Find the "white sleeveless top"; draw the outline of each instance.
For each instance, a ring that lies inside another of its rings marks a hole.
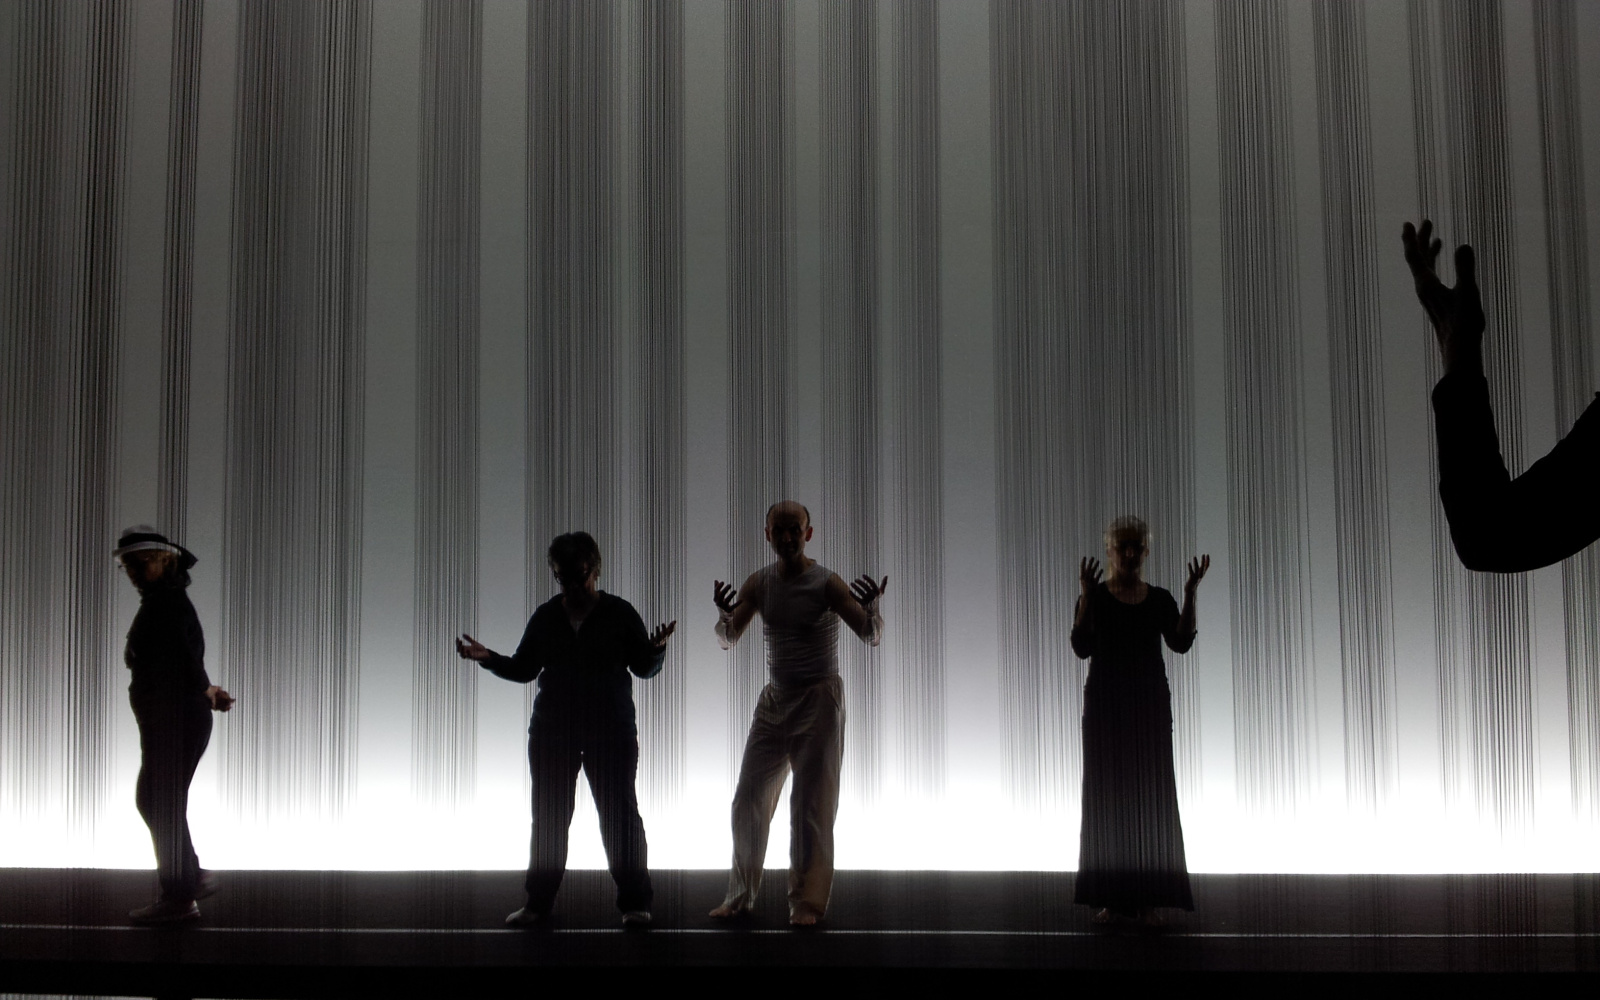
[[[817,561],[795,577],[786,580],[780,573],[780,564],[775,562],[763,568],[760,610],[767,647],[770,680],[780,687],[807,685],[838,673],[837,638],[840,618],[827,607],[825,591],[831,572]]]

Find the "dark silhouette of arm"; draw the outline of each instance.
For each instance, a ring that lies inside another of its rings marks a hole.
[[[1086,557],[1080,562],[1080,594],[1076,602],[1073,626],[1069,637],[1072,650],[1081,659],[1087,659],[1094,653],[1094,617],[1092,613],[1092,603],[1094,599],[1094,591],[1100,580],[1101,572],[1098,560]]]
[[[1070,635],[1071,648],[1080,659],[1088,659],[1092,654],[1094,649],[1093,634],[1092,629],[1083,623],[1073,625]],[[1080,597],[1080,601],[1085,601],[1089,599]]]
[[[1180,654],[1188,652],[1195,640],[1197,634],[1193,604],[1194,595],[1192,590],[1186,590],[1184,607],[1181,611],[1171,594],[1163,590],[1162,633],[1166,645],[1174,652]]]
[[[1167,617],[1163,625],[1163,638],[1170,649],[1179,654],[1187,653],[1193,645],[1197,636],[1197,596],[1198,586],[1210,568],[1210,558],[1208,554],[1192,558],[1188,563],[1187,576],[1183,591],[1185,597],[1180,611],[1171,595],[1164,591]]]
[[[1093,654],[1095,646],[1095,631],[1093,625],[1092,603],[1095,599],[1091,593],[1084,593],[1079,596],[1075,612],[1075,619],[1070,634],[1070,644],[1075,654],[1081,659],[1087,659]]]
[[[1439,491],[1456,551],[1466,568],[1482,571],[1517,572],[1548,566],[1578,552],[1600,537],[1600,500],[1592,483],[1600,469],[1600,403],[1592,403],[1566,436],[1550,452],[1515,479],[1509,474],[1499,448],[1486,380],[1479,371],[1448,372],[1433,391],[1439,472]]]
[[[542,640],[540,616],[536,613],[530,620],[514,654],[510,657],[494,652],[481,664],[484,668],[501,678],[520,683],[529,683],[537,678],[544,665],[541,655]]]
[[[193,605],[181,590],[170,589],[152,594],[144,600],[129,637],[141,687],[166,691],[183,692],[204,690],[211,684],[203,665],[205,648],[202,628]]]
[[[839,574],[833,573],[826,582],[824,595],[828,606],[863,641],[872,646],[880,645],[884,624],[879,608],[878,598],[886,587],[886,576],[881,585],[870,577],[862,576],[853,584],[847,586]]]
[[[758,571],[749,575],[735,596],[730,586],[718,580],[714,585],[714,598],[719,614],[714,630],[721,648],[725,650],[731,649],[737,642],[754,617],[760,602],[761,573]]]
[[[163,629],[163,636],[167,641],[164,651],[169,658],[176,675],[182,677],[186,686],[204,689],[210,684],[204,665],[205,648],[203,630],[194,607],[185,594],[175,593],[170,600],[168,626]]]
[[[627,668],[640,679],[648,679],[660,673],[664,662],[666,647],[664,643],[658,646],[652,641],[644,623],[634,608],[625,602],[625,647],[627,651]]]
[[[1433,391],[1441,499],[1457,553],[1468,569],[1512,573],[1547,566],[1578,552],[1600,536],[1600,511],[1590,483],[1600,459],[1600,410],[1593,402],[1558,445],[1520,476],[1511,477],[1501,456],[1483,370],[1481,347],[1486,321],[1476,280],[1475,252],[1466,244],[1455,251],[1457,285],[1444,286],[1435,268],[1442,245],[1428,219],[1418,227],[1403,225],[1402,243],[1418,296],[1433,326],[1446,373]]]

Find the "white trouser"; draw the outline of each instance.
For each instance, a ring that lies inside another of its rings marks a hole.
[[[788,897],[791,914],[806,908],[820,916],[826,912],[834,871],[833,828],[838,805],[845,719],[842,679],[835,674],[807,686],[780,688],[768,683],[759,697],[744,750],[732,806],[733,861],[725,907],[748,910],[754,903],[761,883],[771,821],[785,779],[792,770],[794,779],[790,800],[791,840]]]

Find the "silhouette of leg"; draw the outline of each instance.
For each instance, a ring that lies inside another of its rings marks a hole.
[[[591,744],[584,753],[583,765],[598,812],[602,837],[610,871],[617,888],[617,908],[623,912],[649,911],[653,896],[648,864],[646,833],[637,805],[635,785],[639,744],[631,734],[619,737]]]
[[[529,739],[529,755],[532,790],[532,827],[529,868],[525,883],[528,899],[526,909],[541,914],[548,912],[564,875],[568,846],[568,832],[574,809],[576,781],[581,761],[580,752],[567,732],[541,732],[537,726]]]
[[[193,898],[197,895],[201,881],[200,863],[192,843],[187,817],[188,792],[194,775],[208,745],[213,726],[212,711],[207,706],[196,709],[185,728],[183,771],[178,784],[179,800],[175,805],[179,838],[178,866],[173,888],[187,898]]]
[[[759,698],[745,746],[731,810],[733,842],[733,861],[726,898],[712,915],[727,916],[752,908],[760,888],[772,817],[788,771],[787,736],[772,687],[768,684]]]
[[[212,725],[209,709],[199,705],[160,703],[135,708],[141,743],[141,767],[136,784],[136,805],[150,832],[156,856],[162,900],[194,900],[200,881],[200,866],[192,844],[186,815],[189,784],[208,743]]]
[[[791,853],[788,886],[791,923],[808,924],[821,919],[827,909],[834,872],[834,846],[833,831],[838,805],[845,715],[843,706],[841,677],[831,677],[810,687],[792,713],[793,726],[789,752],[795,774],[791,794]]]

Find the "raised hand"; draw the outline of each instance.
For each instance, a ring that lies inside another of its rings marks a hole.
[[[468,659],[480,662],[485,661],[493,655],[491,650],[484,646],[469,635],[464,634],[456,640],[456,649],[459,656],[464,659]]]
[[[714,602],[719,611],[725,614],[731,615],[739,603],[736,599],[736,589],[723,581],[714,581]]]
[[[1081,560],[1080,567],[1080,581],[1082,593],[1086,595],[1101,581],[1102,572],[1098,560],[1090,557],[1086,557]]]
[[[1470,362],[1477,359],[1485,324],[1480,294],[1475,275],[1475,253],[1469,245],[1460,245],[1455,252],[1457,283],[1454,288],[1445,287],[1436,272],[1436,263],[1442,244],[1434,235],[1431,220],[1423,220],[1420,230],[1408,222],[1403,225],[1402,238],[1406,260],[1412,272],[1417,296],[1430,318],[1447,370],[1462,361]]]
[[[658,650],[664,649],[668,639],[675,631],[676,620],[666,624],[659,625],[650,636],[651,646]]]
[[[1191,594],[1195,592],[1201,580],[1209,569],[1210,562],[1209,555],[1205,555],[1191,559],[1188,565],[1188,575],[1185,585],[1185,590]]]
[[[867,575],[863,575],[850,585],[851,594],[859,604],[866,605],[874,601],[886,591],[887,577],[884,577],[881,583]]]
[[[228,712],[237,700],[220,686],[212,685],[205,690],[212,710],[219,712]]]

